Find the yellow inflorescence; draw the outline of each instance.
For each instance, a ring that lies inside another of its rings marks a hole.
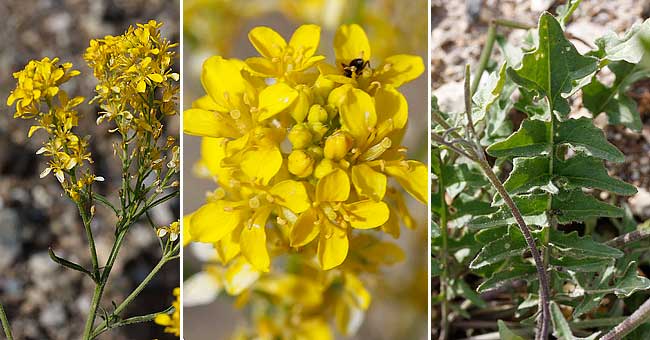
[[[165,326],[164,331],[168,333],[174,334],[176,336],[180,336],[180,288],[175,288],[173,291],[173,295],[175,296],[175,300],[172,304],[173,310],[172,314],[159,314],[155,317],[154,322],[159,325]]]
[[[17,81],[16,87],[11,93],[7,100],[7,105],[11,106],[15,105],[16,111],[13,118],[30,119],[37,123],[29,129],[28,138],[35,132],[42,129],[48,133],[49,138],[37,152],[50,158],[47,168],[42,171],[40,176],[45,177],[52,172],[71,198],[79,201],[79,191],[101,177],[96,177],[88,171],[83,172],[84,161],[92,163],[91,155],[87,150],[88,146],[87,137],[80,137],[71,130],[78,125],[79,116],[75,108],[84,101],[83,97],[70,98],[66,92],[59,87],[80,72],[72,69],[72,64],[68,63],[60,64],[58,58],[44,58],[39,61],[33,60],[28,63],[24,69],[13,74]]]
[[[250,30],[248,38],[260,55],[243,60],[213,56],[205,61],[201,78],[206,94],[183,113],[185,133],[203,137],[200,169],[214,178],[218,186],[204,205],[184,219],[185,239],[214,244],[220,264],[205,268],[231,294],[242,295],[240,302],[258,305],[246,291],[260,291],[272,286],[266,297],[274,305],[287,305],[283,313],[257,315],[257,334],[265,338],[300,339],[327,339],[331,338],[325,317],[333,305],[339,329],[346,334],[354,333],[360,315],[369,305],[370,297],[357,276],[404,256],[394,244],[381,241],[366,229],[381,230],[395,237],[399,236],[400,222],[413,227],[400,190],[389,182],[390,177],[422,204],[427,200],[427,169],[423,163],[406,159],[405,150],[400,144],[408,118],[408,103],[397,88],[421,75],[425,69],[420,57],[409,55],[392,55],[376,66],[366,63],[371,57],[370,45],[363,28],[354,24],[340,26],[334,38],[335,64],[329,64],[317,53],[320,41],[320,26],[301,25],[288,41],[267,26]],[[327,294],[332,300],[316,302],[307,310],[302,301],[282,292],[298,282],[304,283],[313,281],[320,295]],[[286,273],[271,271],[273,259],[282,256],[302,269],[296,272],[295,266]]]

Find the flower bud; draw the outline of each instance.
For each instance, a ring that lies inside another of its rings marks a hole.
[[[326,110],[321,105],[315,104],[310,107],[307,119],[309,123],[325,123],[328,119],[328,114]]]
[[[345,133],[341,132],[337,132],[327,138],[324,149],[324,154],[325,158],[337,161],[345,157],[352,145],[352,140]]]
[[[314,167],[314,159],[303,150],[295,150],[291,152],[288,158],[288,168],[289,172],[299,177],[303,178],[308,176],[312,174]]]
[[[296,125],[289,131],[288,138],[292,145],[294,150],[297,149],[303,149],[310,145],[312,140],[312,135],[309,130],[305,125],[300,124]]]

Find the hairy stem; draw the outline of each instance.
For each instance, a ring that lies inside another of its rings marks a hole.
[[[5,312],[2,304],[0,304],[0,321],[4,330],[5,335],[7,339],[8,340],[13,340],[13,338],[9,322]]]
[[[522,233],[531,252],[536,268],[540,286],[540,292],[541,318],[538,323],[538,330],[536,338],[544,340],[548,338],[548,329],[550,318],[549,301],[550,303],[550,292],[548,279],[541,255],[533,237],[518,208],[505,188],[490,166],[485,159],[477,162],[510,210],[518,225]]]
[[[448,232],[448,228],[447,224],[448,220],[447,213],[447,206],[445,198],[445,185],[442,170],[438,177],[438,190],[440,197],[440,233],[442,244],[440,248],[439,256],[441,261],[442,269],[440,277],[440,294],[443,296],[441,308],[441,327],[439,337],[440,340],[446,340],[448,336],[449,321],[448,316],[449,312],[448,299],[447,293],[449,289],[448,284]],[[437,155],[439,163],[441,163],[440,155]]]
[[[641,230],[636,230],[629,233],[624,234],[606,242],[606,245],[617,248],[622,248],[630,243],[634,242],[650,237],[650,229],[645,229]]]
[[[619,340],[642,324],[650,319],[650,299],[648,299],[631,315],[626,319],[622,322],[616,326],[609,332],[602,337],[601,340]]]

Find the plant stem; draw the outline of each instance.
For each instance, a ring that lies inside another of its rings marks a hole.
[[[134,300],[149,283],[160,270],[170,259],[165,254],[151,271],[143,280],[125,299],[121,304],[116,307],[112,314],[114,315],[118,315]],[[93,332],[93,337],[95,337],[105,330],[108,324],[108,320],[104,320]]]
[[[94,239],[93,234],[91,228],[91,217],[88,216],[86,209],[82,203],[78,203],[77,205],[80,213],[88,241],[91,258],[93,269],[93,274],[95,281],[98,281],[100,276],[99,269],[98,258]],[[90,204],[92,204],[92,198],[90,198]]]
[[[84,330],[83,340],[89,340],[93,339],[92,333],[98,307],[99,307],[104,290],[114,263],[117,257],[118,253],[127,231],[128,231],[128,227],[123,228],[118,226],[118,230],[122,230],[117,235],[116,239],[99,281],[96,285],[88,316]],[[127,224],[131,222],[129,221],[124,223]]]
[[[441,340],[446,340],[448,335],[449,321],[448,317],[449,311],[447,291],[449,290],[448,283],[448,227],[447,206],[445,198],[445,194],[446,190],[444,181],[444,177],[442,173],[442,162],[439,155],[435,155],[441,165],[440,174],[438,174],[438,190],[440,197],[440,219],[439,223],[440,229],[440,233],[442,244],[440,249],[439,256],[441,261],[442,269],[440,277],[440,294],[442,294],[441,317],[441,328],[439,338]]]
[[[89,340],[93,339],[92,334],[93,325],[95,320],[98,307],[101,301],[101,297],[103,293],[104,288],[104,284],[100,282],[100,283],[96,284],[92,299],[88,316],[86,322],[84,330],[82,340]]]
[[[650,237],[650,229],[644,229],[642,230],[636,230],[619,236],[613,239],[606,242],[605,244],[612,247],[619,248],[624,248],[627,244],[644,239],[645,238]]]
[[[154,320],[157,315],[170,313],[173,309],[172,305],[166,309],[160,312],[139,316],[131,317],[117,322],[112,326],[119,327],[127,325],[137,323],[148,322]],[[104,332],[110,328],[104,328],[95,333],[94,333],[93,337],[97,337]]]
[[[487,35],[486,42],[482,50],[481,55],[479,61],[479,65],[473,82],[471,88],[471,92],[475,93],[479,85],[482,75],[486,68],[492,53],[493,48],[496,37],[496,29],[497,25],[495,21],[491,21],[489,25]]]
[[[550,296],[549,283],[546,274],[541,255],[536,245],[533,237],[518,208],[501,182],[491,168],[487,161],[481,159],[478,163],[490,181],[504,201],[510,210],[518,225],[525,239],[535,263],[540,286],[540,301],[542,316],[538,324],[538,330],[536,338],[545,340],[548,336],[548,326],[550,319],[550,313],[549,308]]]
[[[600,340],[619,340],[642,324],[650,319],[650,299],[648,299],[631,315],[626,319],[615,327],[608,333],[603,336]]]
[[[0,320],[2,324],[3,329],[4,329],[5,336],[7,337],[7,340],[13,340],[13,337],[11,331],[10,325],[7,317],[5,313],[4,308],[2,304],[0,304]]]

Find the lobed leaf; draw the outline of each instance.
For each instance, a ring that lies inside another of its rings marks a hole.
[[[493,144],[486,149],[487,153],[495,157],[528,157],[537,156],[541,154],[547,154],[551,151],[550,136],[551,132],[550,123],[539,120],[528,119],[523,121],[520,129],[504,140]]]
[[[513,200],[524,218],[524,221],[529,225],[546,225],[547,221],[545,212],[548,205],[549,196],[546,194],[533,194],[529,195],[514,196]],[[468,226],[473,229],[493,228],[501,226],[515,224],[516,222],[509,208],[504,203],[496,213],[484,216],[480,216],[475,218],[469,222]]]
[[[623,209],[602,202],[590,195],[584,193],[580,190],[574,190],[572,191],[561,191],[558,195],[554,196],[551,205],[554,215],[556,215],[559,223],[568,223],[576,221],[582,221],[589,217],[623,217]]]
[[[602,130],[595,126],[590,118],[583,117],[578,119],[569,119],[558,124],[557,131],[555,138],[555,145],[568,144],[573,148],[584,152],[592,156],[610,161],[619,163],[625,160],[624,154],[613,145],[608,142]]]
[[[586,187],[587,188],[594,188],[604,190],[621,195],[633,195],[638,191],[634,186],[615,178],[609,176],[602,160],[582,154],[577,155],[564,161],[556,159],[554,163],[554,175],[563,178],[571,187],[578,188]]]
[[[623,252],[615,248],[610,247],[593,240],[589,237],[580,237],[577,232],[566,233],[552,228],[550,230],[550,244],[561,251],[562,253],[572,257],[590,257],[606,259],[621,258],[624,254]]]
[[[496,240],[485,245],[482,249],[470,264],[470,269],[478,269],[504,260],[510,257],[520,255],[527,249],[527,245],[523,235],[517,227],[510,227],[507,234]]]

